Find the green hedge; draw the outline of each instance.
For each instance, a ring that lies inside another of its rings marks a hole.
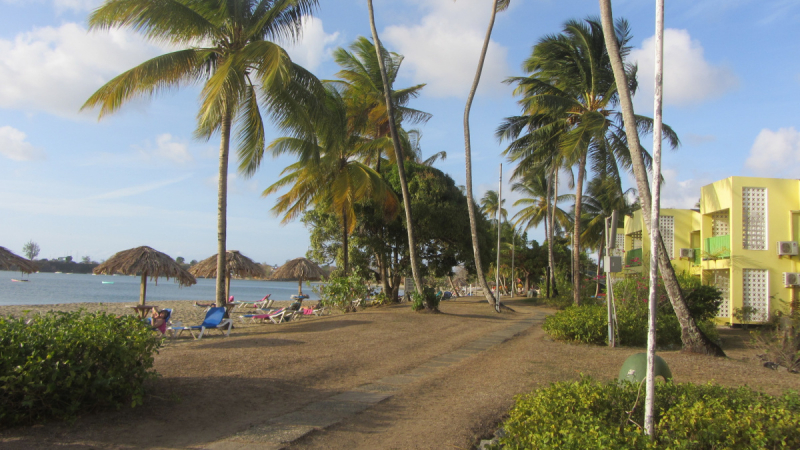
[[[632,346],[646,346],[648,327],[648,285],[639,277],[632,277],[615,283],[618,341],[619,345]],[[601,345],[607,343],[607,310],[605,305],[598,305],[588,301],[580,307],[572,306],[549,317],[545,321],[543,328],[554,339]],[[721,293],[717,288],[700,284],[694,277],[682,276],[681,280],[690,314],[694,317],[702,331],[712,340],[717,338],[718,334],[712,321],[721,301]],[[658,286],[657,339],[657,346],[661,348],[678,348],[682,345],[680,324],[664,289],[660,282]]]
[[[142,321],[132,316],[117,317],[101,312],[88,314],[58,312],[34,317],[29,323],[20,318],[0,319],[0,424],[8,425],[38,422],[50,418],[62,419],[71,418],[81,413],[109,407],[118,408],[129,403],[133,407],[141,404],[144,393],[144,381],[157,375],[152,370],[154,353],[161,343]]]
[[[643,424],[644,392],[638,392],[639,385],[611,382],[604,384],[585,378],[577,382],[562,382],[517,398],[516,403],[502,427],[506,433],[500,440],[500,449],[687,449],[800,449],[800,398],[796,392],[789,392],[777,398],[744,387],[732,388],[710,385],[659,383],[656,389],[656,440],[651,442],[638,427]]]

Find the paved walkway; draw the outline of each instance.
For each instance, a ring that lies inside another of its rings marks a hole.
[[[273,419],[262,425],[256,426],[225,439],[201,447],[210,450],[277,450],[312,432],[322,430],[350,418],[391,397],[408,385],[444,370],[472,356],[488,350],[512,338],[545,318],[545,314],[537,313],[525,316],[504,329],[494,332],[476,340],[452,352],[441,355],[412,370],[402,374],[389,376],[306,406],[294,412]]]

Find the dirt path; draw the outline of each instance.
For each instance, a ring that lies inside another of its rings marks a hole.
[[[625,358],[641,349],[614,349],[558,343],[548,340],[535,319],[550,311],[511,301],[518,314],[495,314],[484,304],[461,300],[445,302],[439,315],[412,313],[406,305],[369,309],[353,314],[307,319],[290,324],[238,326],[230,338],[215,336],[198,341],[183,338],[168,344],[156,358],[156,368],[162,377],[154,382],[144,407],[84,416],[72,424],[58,423],[0,431],[0,447],[10,449],[49,448],[70,449],[125,448],[280,448],[272,444],[230,439],[302,410],[314,410],[342,393],[364,390],[364,386],[416,372],[416,378],[394,386],[390,397],[344,417],[324,430],[311,432],[290,444],[289,448],[437,449],[470,447],[478,437],[491,433],[496,422],[512,404],[514,395],[559,380],[577,379],[582,372],[600,379],[614,378]],[[704,382],[712,380],[729,385],[747,384],[774,393],[800,388],[800,377],[762,368],[753,361],[753,352],[741,346],[741,337],[733,333],[727,340],[728,360],[699,357],[661,351],[678,381]],[[531,320],[525,331],[507,340],[486,341],[486,337],[502,333],[522,320]]]

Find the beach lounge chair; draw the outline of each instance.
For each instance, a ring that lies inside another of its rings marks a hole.
[[[214,329],[218,329],[224,336],[229,336],[233,323],[231,319],[224,319],[226,307],[212,307],[206,312],[206,316],[202,324],[193,326],[183,326],[176,323],[167,329],[171,332],[173,337],[177,337],[184,331],[188,330],[195,339],[201,339],[207,330]]]
[[[235,302],[237,309],[241,310],[242,308],[246,308],[251,307],[256,309],[265,310],[269,310],[274,302],[274,300],[270,299],[271,294],[268,294],[260,300],[256,301],[239,301]]]
[[[282,315],[287,308],[280,308],[280,309],[259,314],[244,314],[239,316],[242,321],[246,323],[249,318],[251,322],[271,320],[274,323],[280,323],[282,320]]]

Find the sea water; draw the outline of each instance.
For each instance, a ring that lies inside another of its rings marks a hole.
[[[38,273],[22,275],[18,272],[0,271],[0,305],[28,305],[91,302],[138,302],[141,278],[137,276],[54,273]],[[172,279],[159,278],[157,282],[148,278],[147,282],[146,299],[148,303],[163,300],[178,300],[211,301],[215,298],[215,279],[197,279],[197,284],[182,288]],[[258,301],[269,293],[274,300],[290,300],[292,295],[297,295],[298,282],[294,281],[274,281],[242,280],[232,279],[229,293],[241,301]],[[312,289],[307,283],[303,283],[303,293],[310,296],[310,300],[318,300],[318,295]],[[29,282],[16,282],[11,279],[27,279]]]

